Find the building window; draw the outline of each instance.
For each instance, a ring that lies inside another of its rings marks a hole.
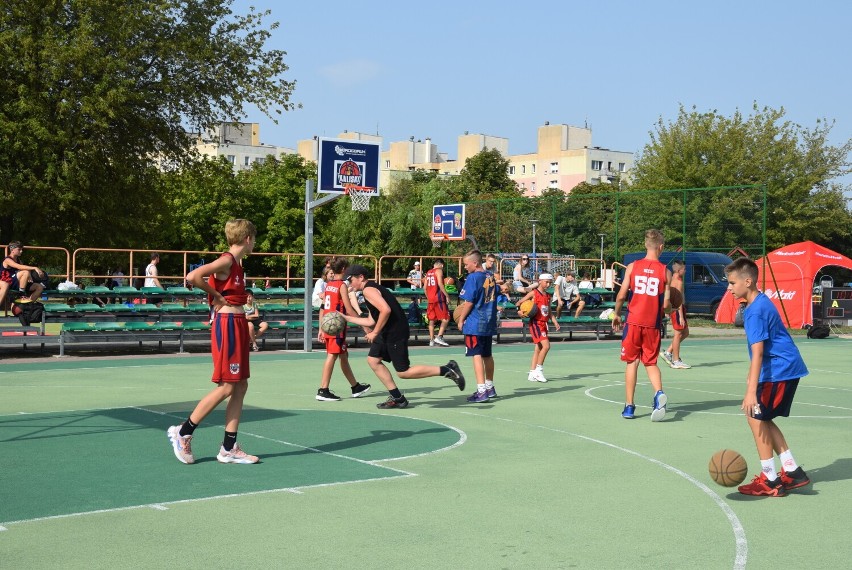
[[[607,169],[608,171],[612,171],[612,162],[608,162],[607,165]]]
[[[618,167],[618,171],[623,173],[624,172],[626,171],[626,163],[622,162],[620,162]]]
[[[257,157],[254,162],[258,164],[264,164],[265,160],[265,157]]]
[[[514,175],[515,173],[515,166],[509,166],[509,175]]]
[[[533,192],[533,194],[536,190],[536,186],[535,182],[531,182],[531,192]]]
[[[599,160],[592,160],[591,163],[591,169],[597,171],[598,171],[602,170],[603,164],[603,162]]]
[[[536,170],[536,166],[537,165],[533,164],[531,166],[531,173],[534,174],[535,174]]]
[[[386,160],[385,163],[385,167],[386,169],[390,169],[390,160]]]
[[[558,180],[551,180],[550,183],[549,188],[558,188]]]
[[[521,172],[522,174],[526,174],[526,165],[522,165],[521,168]]]
[[[245,166],[249,166],[250,164],[250,158],[249,156],[245,156],[244,159],[244,164]]]
[[[559,171],[559,167],[558,162],[551,162],[550,165],[550,173],[558,173]]]
[[[236,159],[235,155],[227,155],[227,159],[230,164],[234,165],[235,163],[235,159]]]

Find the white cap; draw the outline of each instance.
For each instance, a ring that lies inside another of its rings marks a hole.
[[[420,264],[420,262],[419,261],[416,261],[415,260],[414,265],[419,266]]]
[[[553,275],[549,273],[543,273],[539,275],[539,280],[549,280],[553,281],[554,279]]]

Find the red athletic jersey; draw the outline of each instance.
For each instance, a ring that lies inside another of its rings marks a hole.
[[[228,276],[225,280],[219,280],[215,278],[215,274],[210,275],[208,279],[208,284],[223,295],[227,303],[234,306],[242,306],[246,304],[247,300],[245,285],[244,271],[242,267],[230,252],[226,252],[220,257],[229,256],[232,262],[230,268]],[[208,303],[212,304],[212,299],[208,297]]]
[[[435,267],[426,272],[424,280],[424,285],[426,297],[428,303],[442,303],[445,307],[447,303],[446,295],[444,295],[439,286]]]
[[[627,323],[635,326],[659,328],[661,324],[662,309],[667,278],[667,272],[666,265],[657,260],[641,259],[632,263],[632,277],[629,286]]]
[[[534,291],[533,299],[538,310],[531,320],[539,321],[541,323],[545,323],[545,331],[546,329],[546,324],[550,319],[550,303],[551,299],[550,295],[545,292],[543,294],[537,287]]]
[[[345,314],[346,312],[344,303],[342,299],[341,292],[342,280],[334,279],[327,283],[323,298],[323,302],[321,307],[324,312],[335,311]]]

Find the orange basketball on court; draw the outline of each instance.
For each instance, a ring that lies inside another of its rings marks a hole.
[[[444,284],[447,285],[453,285],[455,284],[455,280],[453,277],[449,277],[449,276],[444,279]]]
[[[738,485],[744,481],[747,473],[747,467],[746,460],[738,452],[728,449],[717,451],[711,458],[708,467],[709,473],[712,479],[720,485],[727,487],[733,487]]]

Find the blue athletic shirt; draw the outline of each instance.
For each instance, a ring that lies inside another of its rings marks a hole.
[[[476,271],[467,277],[459,294],[459,299],[473,303],[473,308],[465,320],[462,333],[467,335],[482,336],[494,336],[497,332],[497,304],[496,300],[497,288],[493,273],[486,271]]]
[[[783,324],[775,306],[763,293],[759,293],[755,300],[747,306],[744,312],[744,325],[747,338],[749,356],[752,356],[752,344],[763,341],[764,345],[764,355],[759,379],[759,383],[768,382],[776,382],[805,377],[809,372],[798,350],[786,328]]]

